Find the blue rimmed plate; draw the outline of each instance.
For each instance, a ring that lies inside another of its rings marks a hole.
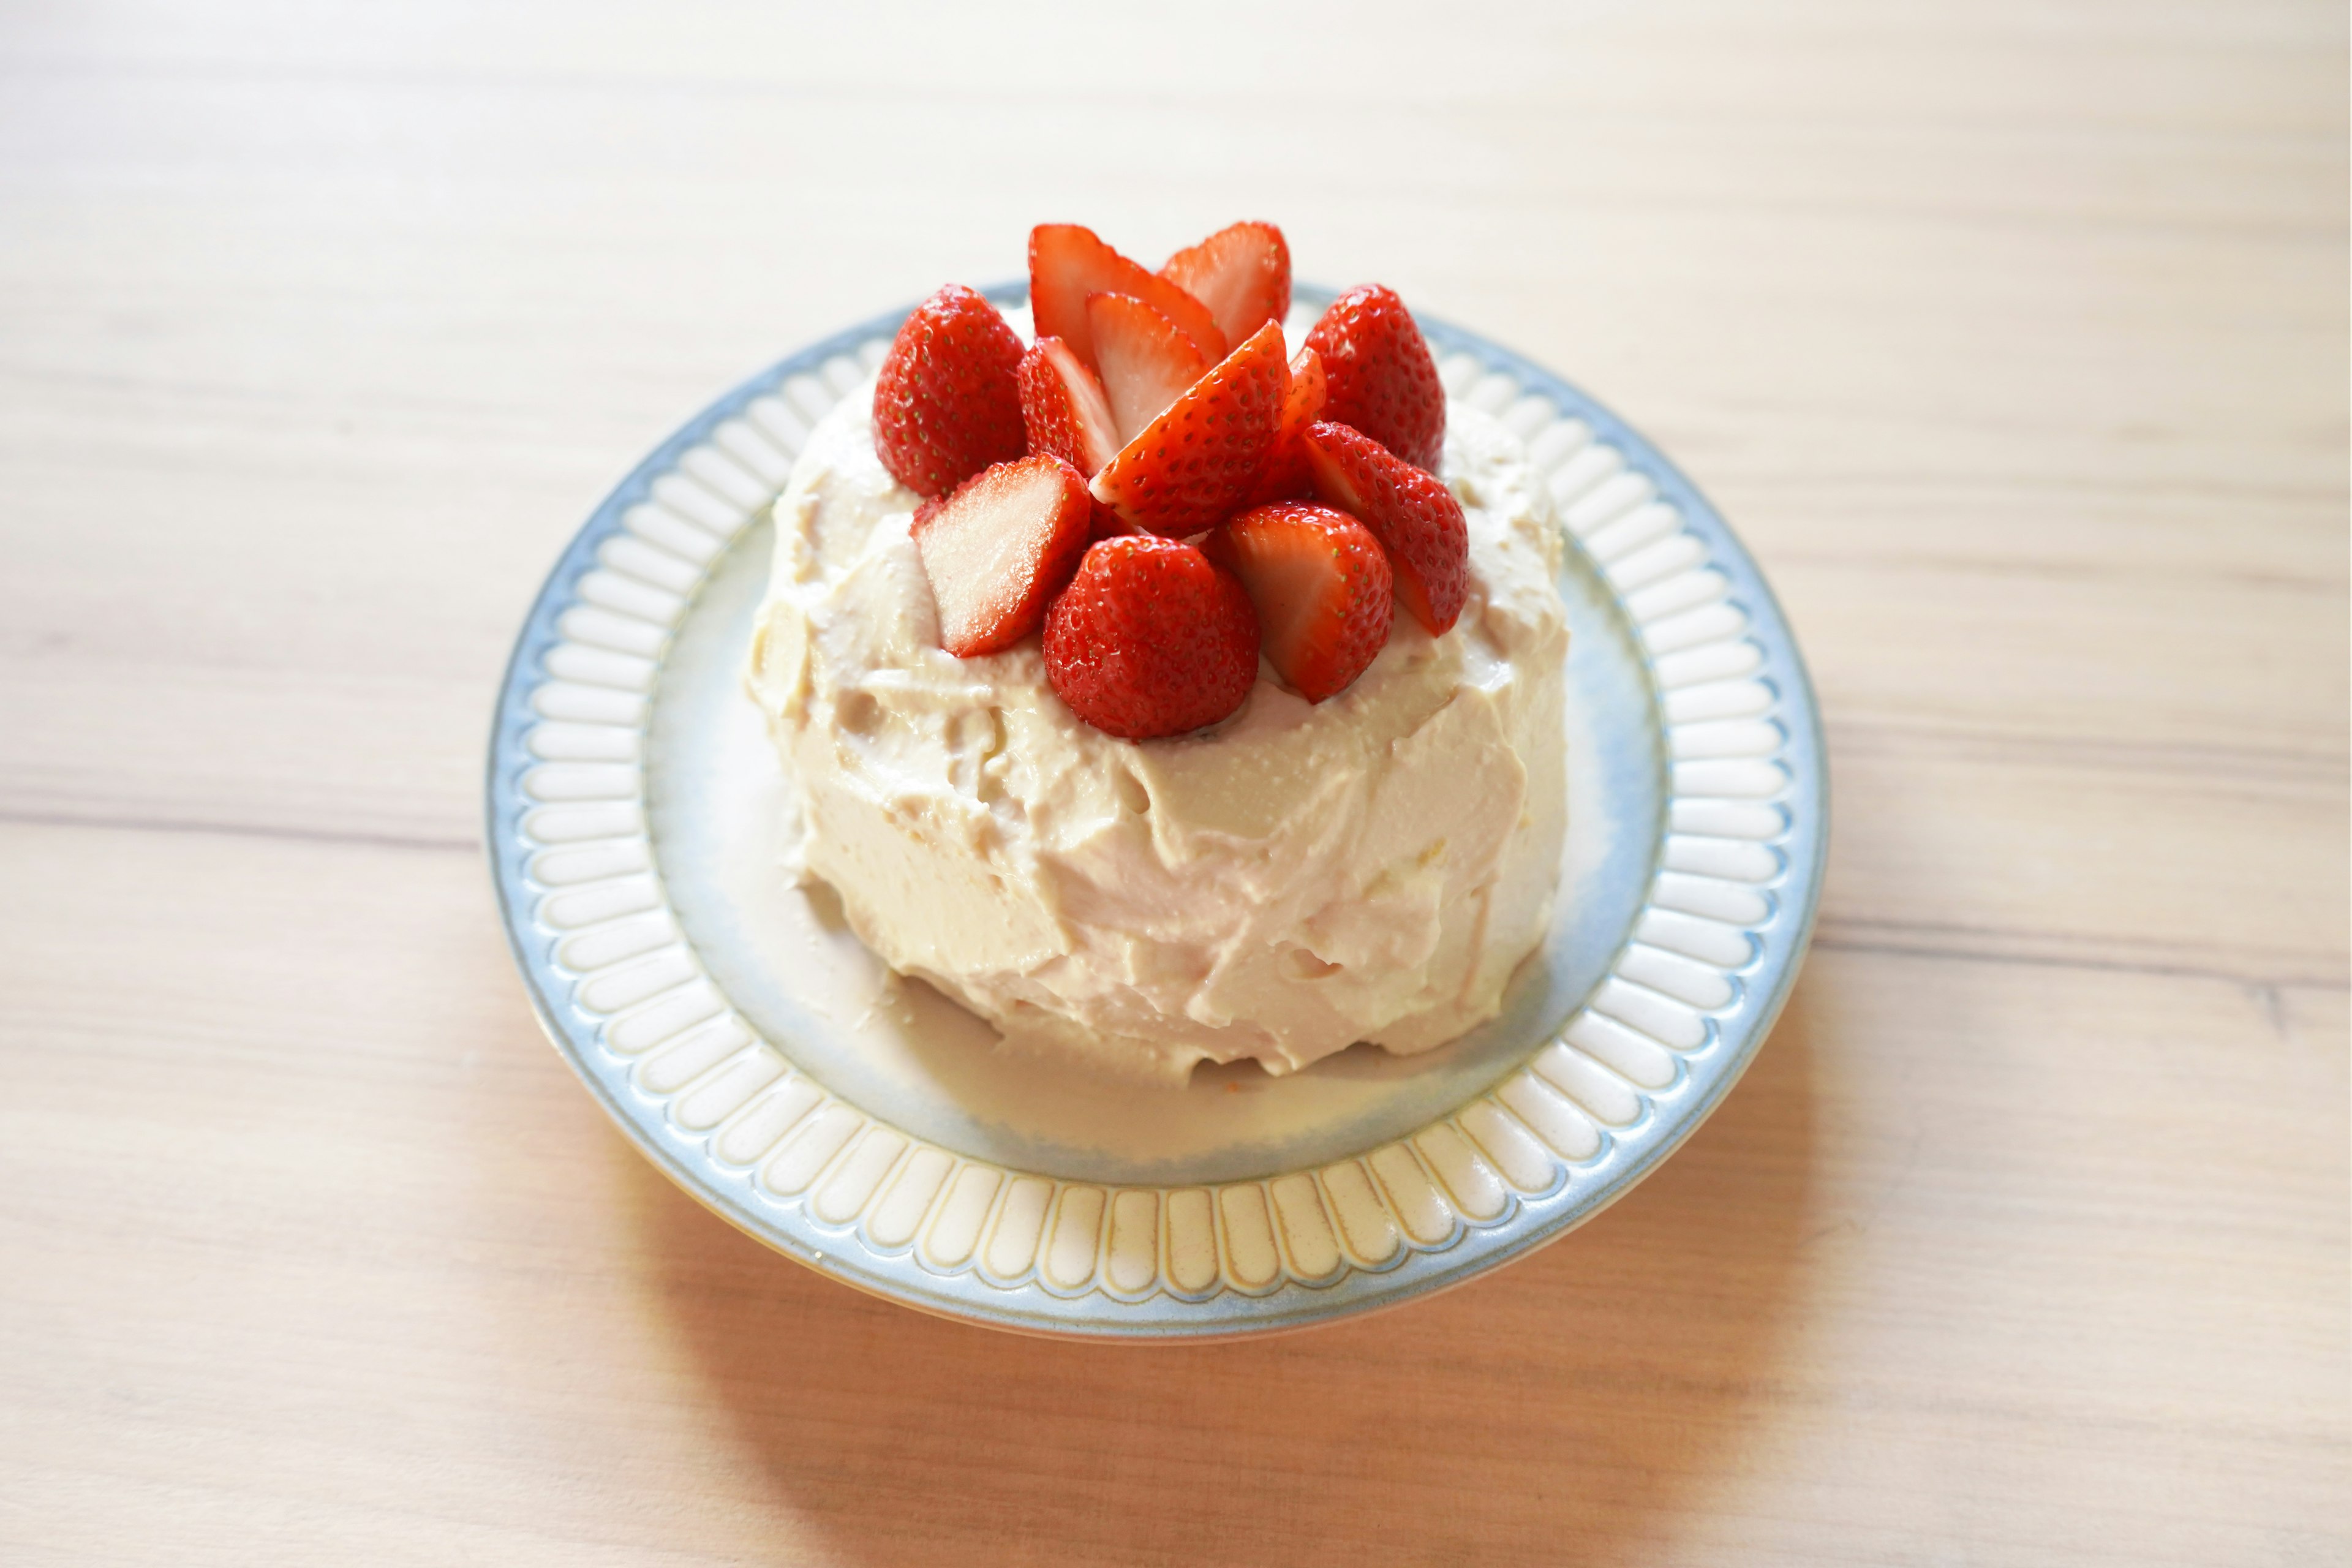
[[[1559,583],[1570,620],[1569,837],[1558,917],[1494,1023],[1431,1055],[1395,1059],[1361,1047],[1286,1078],[1204,1069],[1181,1092],[1085,1082],[992,1052],[988,1027],[928,989],[893,977],[814,895],[779,874],[785,780],[740,675],[773,540],[766,515],[814,422],[871,375],[904,314],[898,311],[811,346],[719,399],[645,459],[594,512],[552,572],[520,637],[499,698],[488,773],[488,852],[516,958],[547,1033],[618,1123],[658,1166],[704,1203],[774,1248],[850,1284],[924,1310],[1022,1331],[1139,1340],[1223,1337],[1320,1322],[1446,1288],[1566,1233],[1654,1170],[1731,1089],[1786,999],[1811,931],[1826,840],[1826,776],[1814,699],[1789,630],[1755,565],[1709,504],[1647,441],[1570,384],[1470,332],[1423,321],[1451,398],[1497,417],[1522,437],[1572,542]],[[1025,298],[1017,284],[989,291],[1008,309]]]

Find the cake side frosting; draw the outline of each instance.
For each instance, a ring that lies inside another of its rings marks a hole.
[[[1062,1052],[1118,1071],[1179,1079],[1198,1061],[1254,1058],[1284,1073],[1363,1039],[1403,1054],[1434,1047],[1496,1015],[1508,976],[1543,938],[1554,900],[1566,819],[1561,674],[1568,633],[1554,583],[1562,546],[1549,504],[1514,437],[1488,416],[1457,406],[1449,421],[1443,472],[1465,508],[1472,596],[1454,631],[1436,638],[1400,614],[1385,650],[1347,691],[1312,706],[1265,673],[1238,713],[1202,734],[1131,744],[1083,724],[1052,691],[1036,642],[965,660],[942,651],[930,588],[908,531],[917,499],[875,457],[869,395],[854,391],[817,426],[775,508],[776,557],[753,640],[749,679],[801,799],[803,870],[834,888],[856,932],[896,971],[925,979],[993,1023],[1012,1047]]]

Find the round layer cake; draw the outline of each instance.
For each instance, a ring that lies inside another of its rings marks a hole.
[[[1241,710],[1207,731],[1135,744],[1090,728],[1055,697],[1035,637],[1002,653],[961,659],[941,649],[934,598],[908,531],[919,497],[892,478],[875,453],[870,388],[854,391],[816,426],[775,510],[776,552],[748,673],[800,802],[800,873],[831,886],[856,934],[897,972],[929,982],[991,1022],[1013,1048],[1062,1053],[1122,1073],[1181,1080],[1197,1062],[1252,1058],[1282,1074],[1363,1040],[1402,1054],[1437,1047],[1497,1014],[1507,979],[1544,937],[1557,894],[1565,824],[1563,674],[1568,632],[1555,582],[1562,546],[1551,507],[1514,435],[1475,409],[1451,409],[1441,474],[1465,507],[1469,536],[1469,600],[1454,629],[1435,638],[1400,611],[1386,647],[1353,686],[1317,705],[1286,689],[1266,666]]]

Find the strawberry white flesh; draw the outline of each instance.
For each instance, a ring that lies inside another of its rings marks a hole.
[[[1199,350],[1165,314],[1139,300],[1123,294],[1101,293],[1087,300],[1087,311],[1103,389],[1111,413],[1118,446],[1123,446],[1146,428],[1211,367]]]
[[[971,479],[948,497],[919,510],[910,531],[937,605],[942,647],[961,658],[1000,651],[1040,628],[1051,600],[1067,582],[1088,543],[1094,509],[1084,480],[1070,466],[1053,457],[1039,455],[996,465]]]

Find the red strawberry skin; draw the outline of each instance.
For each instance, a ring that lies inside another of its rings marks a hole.
[[[1100,370],[1085,310],[1088,297],[1097,293],[1120,293],[1139,299],[1171,320],[1193,342],[1207,363],[1215,364],[1226,355],[1229,346],[1207,308],[1182,289],[1116,251],[1082,225],[1037,225],[1030,239],[1031,304],[1036,336],[1062,338],[1090,369]]]
[[[1346,513],[1309,501],[1286,500],[1252,509],[1211,535],[1211,557],[1236,573],[1257,612],[1265,656],[1283,679],[1311,702],[1318,703],[1350,686],[1385,647],[1394,610],[1393,575],[1386,552],[1370,531]]]
[[[1152,537],[1133,527],[1112,508],[1098,500],[1093,500],[1093,523],[1091,537],[1095,541],[1136,535]]]
[[[1260,222],[1241,221],[1171,257],[1160,274],[1203,302],[1230,344],[1244,342],[1269,320],[1279,323],[1287,314],[1290,303],[1291,263],[1286,243],[1278,226]]]
[[[961,284],[948,284],[917,307],[899,330],[878,374],[873,409],[876,451],[886,468],[907,487],[926,497],[940,497],[992,464],[1021,457],[1027,447],[1016,371],[1024,353],[1020,339],[984,296]]]
[[[1290,383],[1279,426],[1248,502],[1254,506],[1278,500],[1303,498],[1313,493],[1303,440],[1305,429],[1318,418],[1327,395],[1327,382],[1317,353],[1303,346],[1289,363]]]
[[[1050,604],[1079,563],[1089,539],[1093,506],[1081,477],[1067,464],[1051,456],[1036,455],[993,466],[963,484],[948,498],[926,502],[915,513],[910,531],[939,609],[942,647],[961,658],[1001,651],[1040,628]]]
[[[1448,487],[1427,471],[1407,462],[1353,426],[1321,420],[1310,426],[1303,437],[1318,498],[1360,520],[1381,543],[1393,569],[1396,595],[1431,635],[1443,635],[1454,626],[1467,595],[1467,520]]]
[[[1208,530],[1239,509],[1253,489],[1280,421],[1289,379],[1280,327],[1269,322],[1200,379],[1125,447],[1093,480],[1092,492],[1133,529],[1181,539]]]
[[[1257,673],[1259,636],[1255,612],[1242,584],[1197,549],[1175,541],[1138,535],[1104,540],[1090,546],[1070,584],[1054,602],[1046,620],[1043,649],[1049,680],[1065,703],[1083,721],[1112,735],[1136,742],[1183,733],[1226,719],[1245,701]]]
[[[1445,420],[1444,394],[1433,354],[1401,298],[1382,285],[1363,285],[1336,299],[1307,335],[1307,344],[1318,352],[1328,385],[1322,418],[1353,426],[1409,462],[1434,473],[1441,459]]]
[[[1114,457],[1119,445],[1111,409],[1097,378],[1060,339],[1049,337],[1038,340],[1021,359],[1016,376],[1029,450],[1059,458],[1089,479]]]

